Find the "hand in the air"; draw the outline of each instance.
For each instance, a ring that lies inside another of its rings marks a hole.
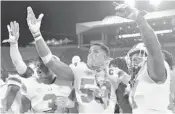
[[[10,25],[7,25],[7,27],[9,34],[9,39],[6,39],[1,42],[3,43],[8,43],[6,42],[13,43],[17,43],[19,38],[19,25],[15,20],[14,22],[10,22]]]
[[[72,101],[67,97],[57,97],[55,101],[55,105],[56,103],[57,107],[68,108],[73,108],[74,106],[74,102]]]
[[[36,18],[34,13],[31,7],[27,7],[27,23],[31,32],[33,35],[39,32],[40,32],[40,28],[42,19],[44,15],[45,14],[40,14],[37,20],[37,18]]]
[[[116,6],[115,4],[116,8],[115,6],[116,16],[118,16],[129,19],[136,21],[139,15],[143,15],[142,16],[146,15],[146,11],[144,11],[138,12],[140,11],[135,8],[133,8],[126,4],[117,4],[116,2]]]

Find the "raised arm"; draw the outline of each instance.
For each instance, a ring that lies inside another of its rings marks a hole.
[[[9,110],[11,107],[15,99],[17,94],[20,89],[21,88],[16,85],[9,85],[7,90],[6,93],[5,97],[2,101],[3,107],[3,109],[5,112]]]
[[[161,52],[161,45],[158,40],[157,36],[154,31],[145,19],[141,14],[141,12],[138,16],[138,17],[137,21],[136,21],[140,29],[140,33],[141,31],[143,41],[148,51],[148,59],[147,57],[148,64],[147,62],[148,66],[148,71],[150,75],[150,78],[156,82],[164,82],[166,79],[166,71],[165,69],[163,56]]]
[[[31,76],[32,72],[33,73],[32,69],[28,68],[24,62],[18,48],[19,31],[19,25],[15,20],[14,22],[10,22],[10,25],[7,25],[7,27],[9,34],[9,39],[4,40],[3,43],[5,43],[9,42],[10,44],[10,56],[12,60],[12,62],[14,65],[17,71],[20,75],[24,77],[28,77]],[[26,75],[26,74],[30,74],[31,75]]]
[[[153,30],[148,23],[144,17],[144,15],[147,13],[144,11],[138,11],[137,9],[129,7],[130,6],[124,5],[120,5],[116,7],[117,15],[123,17],[134,20],[137,24],[139,28],[142,35],[142,38],[145,45],[147,49],[148,53],[148,57],[147,62],[149,75],[152,80],[156,82],[164,82],[166,79],[166,72],[164,64],[164,60],[161,51],[161,46],[156,35]]]
[[[51,51],[45,42],[41,34],[40,29],[41,21],[44,15],[42,14],[40,14],[38,19],[36,19],[35,14],[34,15],[33,11],[31,7],[28,7],[27,10],[27,22],[30,30],[33,36],[35,41],[35,45],[38,53],[40,57],[41,57],[43,61],[50,70],[58,76],[64,79],[69,81],[73,81],[74,80],[74,76],[72,71],[70,67],[64,63],[62,62],[54,56],[53,56]]]

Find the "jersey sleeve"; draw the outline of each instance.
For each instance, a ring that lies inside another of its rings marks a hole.
[[[26,96],[30,101],[31,99],[34,95],[35,88],[35,84],[33,84],[31,80],[33,79],[29,78],[28,79],[24,79],[22,84],[21,87],[20,91],[22,95]]]
[[[9,75],[9,77],[7,81],[8,85],[15,85],[21,87],[22,85],[22,79],[19,75],[15,74],[16,75]]]

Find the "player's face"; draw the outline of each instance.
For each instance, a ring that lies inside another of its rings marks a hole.
[[[49,77],[49,73],[46,73],[42,71],[39,67],[39,62],[37,61],[33,62],[32,61],[29,65],[34,71],[36,74],[38,79],[41,80],[45,80]]]
[[[35,70],[37,74],[37,78],[41,80],[44,79],[44,80],[50,78],[48,77],[52,74],[51,73],[50,71],[46,71],[43,67],[43,70],[40,69],[39,64],[35,63],[36,68],[35,66],[34,70]]]
[[[37,72],[37,74],[39,78],[40,79],[47,78],[48,77],[47,73],[45,73],[40,69],[38,67]]]
[[[144,59],[144,55],[142,53],[141,55],[138,53],[134,54],[131,58],[131,62],[132,66],[136,67],[140,65],[143,61]]]
[[[102,50],[100,46],[94,45],[95,46],[91,46],[91,48],[90,48],[87,60],[87,65],[91,68],[100,68],[98,67],[103,66],[106,59],[106,53]]]

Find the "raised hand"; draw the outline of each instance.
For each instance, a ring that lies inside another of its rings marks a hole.
[[[115,5],[116,7],[115,6],[116,16],[118,16],[129,19],[136,21],[138,17],[138,15],[142,14],[141,15],[143,16],[146,15],[146,11],[144,11],[138,12],[140,11],[135,8],[133,8],[126,4],[117,4]]]
[[[9,34],[9,39],[6,39],[1,42],[3,43],[8,43],[6,42],[11,43],[17,43],[19,38],[19,24],[15,21],[11,22],[10,21],[10,25],[7,25],[7,27]]]
[[[38,34],[36,33],[40,32],[40,28],[42,19],[44,15],[45,14],[40,14],[37,20],[37,18],[36,18],[34,13],[31,7],[27,7],[27,23],[32,34],[33,35]]]

